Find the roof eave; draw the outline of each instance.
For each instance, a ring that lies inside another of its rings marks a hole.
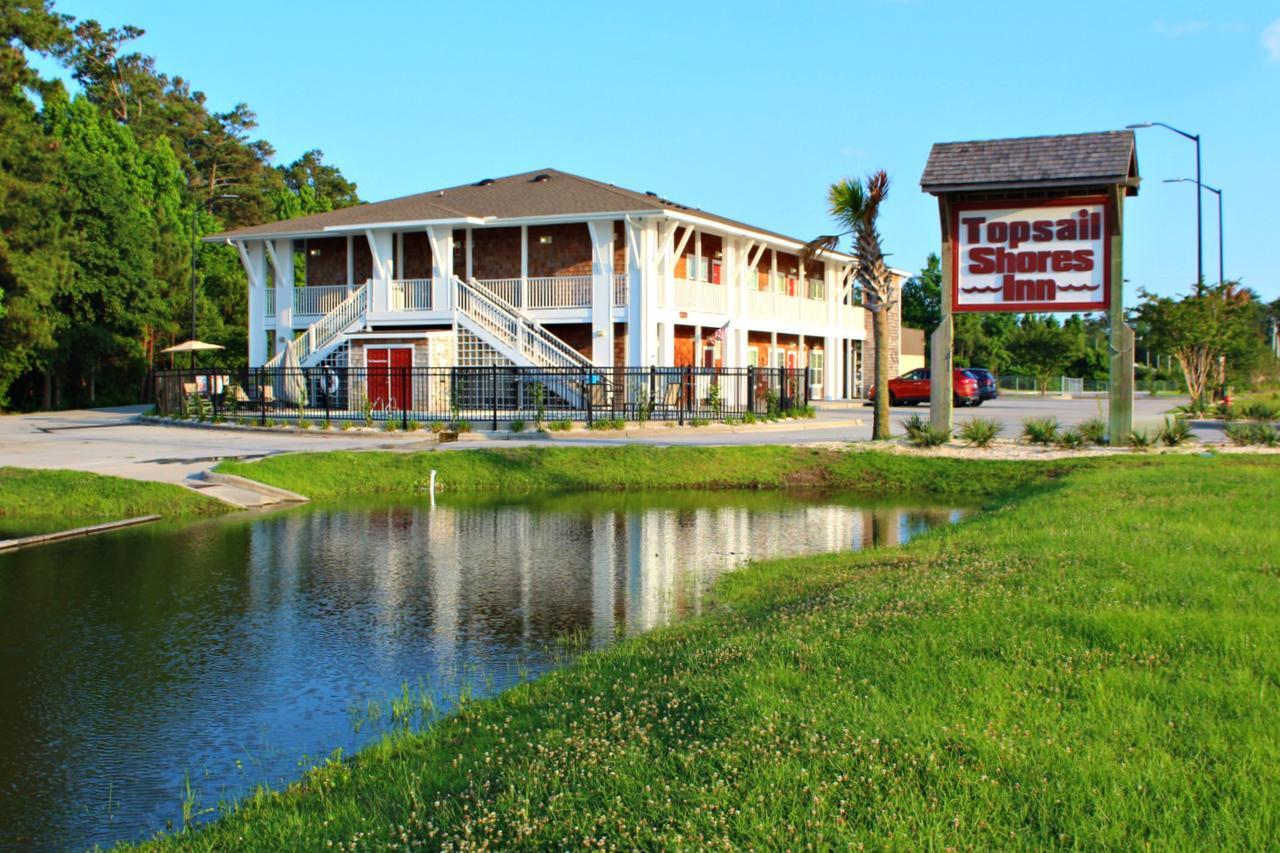
[[[948,194],[962,192],[984,192],[1011,191],[1033,189],[1057,189],[1069,187],[1081,187],[1119,185],[1125,187],[1128,195],[1136,195],[1140,178],[1120,177],[1112,176],[1077,177],[1061,179],[1011,182],[1007,181],[983,182],[975,182],[960,184],[936,183],[921,183],[922,191],[934,195]]]

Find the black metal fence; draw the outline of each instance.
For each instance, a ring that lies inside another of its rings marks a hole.
[[[773,368],[623,367],[593,369],[486,366],[472,367],[317,367],[311,368],[203,369],[162,371],[155,375],[155,401],[160,414],[213,419],[350,421],[370,424],[465,421],[476,428],[517,420],[528,422],[620,420],[713,421],[779,415],[810,403],[808,373],[802,369]]]

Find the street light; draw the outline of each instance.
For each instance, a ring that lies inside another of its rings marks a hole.
[[[1176,179],[1163,179],[1165,183],[1187,182],[1197,184],[1199,188],[1213,192],[1217,195],[1218,207],[1218,224],[1219,286],[1221,286],[1224,280],[1223,243],[1223,195],[1222,190],[1189,178],[1178,178]]]
[[[1195,182],[1199,184],[1201,177],[1201,158],[1200,135],[1186,132],[1163,122],[1148,122],[1126,125],[1126,129],[1139,129],[1159,126],[1178,134],[1194,142],[1196,149],[1196,177]],[[1202,219],[1202,194],[1197,190],[1197,290],[1204,282],[1203,268]]]
[[[193,205],[191,228],[192,236],[190,293],[191,303],[191,333],[190,340],[195,341],[197,337],[196,278],[197,250],[197,220],[198,206]],[[205,204],[207,209],[211,208],[214,203],[221,200],[238,199],[239,195],[231,194],[221,194],[209,198]]]

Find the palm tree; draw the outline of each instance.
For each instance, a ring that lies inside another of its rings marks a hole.
[[[839,233],[819,237],[804,246],[802,255],[807,261],[822,252],[835,250],[841,238],[851,235],[854,245],[855,275],[862,285],[863,305],[872,315],[873,327],[875,388],[873,439],[880,440],[890,438],[888,391],[889,371],[888,347],[890,311],[899,298],[899,289],[884,260],[877,223],[880,207],[887,195],[890,180],[883,169],[866,177],[865,185],[859,181],[845,178],[830,186],[828,194],[831,215],[843,229]]]

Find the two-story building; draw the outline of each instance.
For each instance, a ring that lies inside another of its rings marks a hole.
[[[866,311],[859,305],[851,256],[829,251],[808,262],[801,257],[803,241],[677,203],[650,192],[637,192],[550,169],[546,169],[234,230],[209,238],[235,245],[249,279],[249,366],[282,364],[414,367],[505,365],[545,367],[783,367],[808,369],[813,399],[859,398],[865,390],[863,366],[872,357]],[[897,351],[891,353],[891,375],[896,375]]]

